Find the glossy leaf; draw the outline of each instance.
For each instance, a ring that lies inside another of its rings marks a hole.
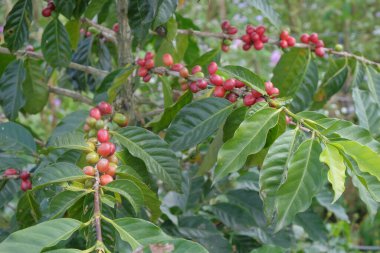
[[[227,118],[225,123],[223,127],[223,141],[225,142],[231,138],[232,138],[236,130],[243,121],[245,118],[246,112],[247,114],[248,107],[244,106],[243,106],[234,110]]]
[[[380,85],[379,87],[380,79],[380,73],[370,66],[365,66],[365,71],[367,79],[363,86],[367,88],[370,92],[373,97],[377,102],[378,103],[380,103]]]
[[[0,104],[2,105],[5,115],[11,120],[15,120],[18,116],[18,112],[25,104],[25,99],[23,93],[22,87],[26,76],[26,72],[22,60],[15,60],[8,65],[0,79]]]
[[[84,196],[90,192],[86,191],[72,191],[66,190],[59,193],[54,196],[49,204],[49,210],[51,215],[50,218],[51,219],[55,218],[61,215],[70,208],[80,199]]]
[[[264,245],[261,247],[253,250],[249,253],[283,253],[285,252],[285,248],[284,250],[283,248],[271,245]]]
[[[70,18],[73,14],[74,8],[75,10],[76,1],[74,0],[54,0],[55,5],[56,7],[56,11],[63,15],[67,18],[70,19]]]
[[[216,217],[216,218],[222,222],[227,226],[235,230],[242,230],[242,229],[257,225],[255,221],[248,210],[241,206],[235,204],[229,203],[217,203],[211,207],[211,210]]]
[[[196,101],[186,106],[178,113],[168,129],[165,139],[173,150],[178,151],[187,149],[198,144],[215,132],[225,120],[231,112],[234,105],[225,99],[212,97]]]
[[[0,244],[0,252],[24,252],[26,248],[29,253],[40,253],[45,248],[53,246],[60,242],[60,241],[68,239],[71,235],[81,227],[82,223],[76,220],[67,218],[63,218],[44,222],[34,226],[15,232],[9,236],[2,242]]]
[[[231,139],[224,143],[219,152],[217,162],[217,167],[215,168],[214,179],[215,182],[226,176],[230,173],[239,170],[244,164],[249,155],[257,153],[264,147],[269,130],[277,124],[280,112],[280,110],[276,110],[272,108],[268,108],[260,110],[251,116],[247,117],[240,125]]]
[[[327,238],[327,230],[323,221],[320,216],[315,213],[311,211],[307,211],[302,213],[297,214],[296,218],[295,219],[295,223],[303,228],[310,238],[314,241],[326,242]]]
[[[79,110],[69,114],[61,120],[53,131],[50,138],[48,142],[48,146],[54,141],[56,137],[77,131],[83,125],[83,121],[88,115],[88,111],[83,110]]]
[[[33,8],[32,4],[32,0],[18,0],[9,13],[6,19],[6,22],[4,28],[4,38],[8,48],[13,52],[23,47],[24,43],[28,40],[29,34],[29,27],[32,20]]]
[[[65,28],[58,18],[53,18],[50,22],[46,27],[42,35],[41,42],[41,46],[43,54],[45,59],[51,66],[56,67],[67,67],[71,60],[71,47],[68,34]]]
[[[223,144],[223,132],[224,132],[222,128],[219,128],[214,138],[208,147],[207,152],[203,158],[202,162],[199,167],[197,174],[198,175],[203,175],[207,173],[215,164],[217,160],[217,156],[220,149]]]
[[[263,0],[253,0],[248,2],[249,4],[260,11],[264,17],[266,17],[274,26],[279,27],[281,26],[281,22],[278,13],[276,13],[267,1]]]
[[[126,65],[117,75],[113,80],[111,87],[108,90],[107,88],[108,97],[108,101],[111,102],[115,100],[120,91],[120,89],[121,87],[133,72],[136,68],[136,66],[132,65]]]
[[[71,43],[71,48],[74,50],[76,50],[78,46],[78,44],[80,40],[81,35],[80,34],[80,30],[81,22],[78,20],[69,20],[65,25],[65,27],[69,35],[70,45]]]
[[[93,151],[85,142],[83,133],[75,132],[68,132],[70,133],[63,134],[55,137],[55,138],[50,141],[49,146],[50,149],[74,149],[78,150],[89,151],[87,152]]]
[[[322,165],[319,161],[319,157],[322,150],[319,143],[315,140],[310,139],[303,142],[298,148],[291,159],[286,180],[277,191],[275,204],[277,211],[277,215],[275,231],[278,231],[290,223],[294,218],[297,213],[305,211],[311,204],[311,200],[317,193],[320,188],[322,181],[322,173],[321,169]]]
[[[19,182],[16,181],[18,180],[4,180],[0,181],[0,208],[2,208],[13,199],[15,194],[17,194],[20,190],[20,186]]]
[[[126,127],[112,133],[122,146],[123,146],[134,156],[143,160],[149,171],[151,173],[166,184],[169,189],[179,189],[181,181],[180,167],[177,159],[173,151],[169,149],[169,145],[155,134],[142,128],[136,127]]]
[[[336,201],[333,205],[332,202],[334,197],[332,193],[327,189],[323,189],[320,193],[317,194],[316,199],[320,205],[321,205],[334,214],[336,218],[343,220],[349,223],[349,218],[343,206],[339,205]]]
[[[134,35],[139,42],[143,41],[147,35],[154,19],[154,15],[156,8],[157,3],[147,0],[131,1],[128,5],[128,16],[129,24],[131,28]]]
[[[16,123],[10,122],[0,123],[0,147],[5,150],[9,152],[23,152],[29,155],[34,155],[36,152],[36,144],[33,137],[28,130],[21,125]]]
[[[20,228],[25,228],[31,226],[35,224],[40,220],[42,215],[40,209],[40,207],[35,198],[32,191],[26,191],[20,199],[17,206],[16,217],[19,224]]]
[[[159,0],[157,6],[156,14],[154,20],[153,24],[153,28],[155,28],[161,25],[166,23],[176,10],[178,0]]]
[[[88,18],[91,19],[100,12],[105,4],[106,1],[100,0],[92,0],[89,4],[85,11],[84,15]]]

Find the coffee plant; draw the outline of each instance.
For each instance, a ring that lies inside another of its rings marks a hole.
[[[316,32],[296,34],[279,21],[279,16],[265,0],[253,1],[251,6],[261,12],[263,22],[248,20],[245,29],[238,29],[233,20],[220,20],[219,32],[200,31],[191,18],[176,10],[186,3],[188,9],[197,1],[153,0],[50,0],[46,1],[18,0],[7,10],[0,50],[0,102],[3,115],[0,119],[0,224],[0,253],[146,252],[209,253],[246,252],[331,252],[333,223],[350,222],[341,200],[347,187],[356,189],[370,216],[374,218],[380,203],[380,72],[380,64],[362,56],[345,51],[342,45],[327,45]],[[242,50],[248,58],[266,51],[282,50],[281,57],[270,75],[254,70],[253,66],[224,63],[224,56]],[[352,94],[357,121],[329,117],[323,112],[333,97],[344,89]],[[319,245],[318,251],[295,246],[303,240],[314,246]],[[65,103],[72,113],[60,110],[56,103]],[[214,49],[207,45],[208,40],[217,42]],[[355,251],[346,245],[343,250]]]

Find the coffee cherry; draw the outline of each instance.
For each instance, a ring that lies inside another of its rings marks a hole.
[[[46,9],[45,7],[42,11],[42,16],[46,17],[50,17],[52,12],[52,10],[51,9],[46,7]]]
[[[194,77],[200,78],[204,78],[204,73],[202,72],[198,72],[194,74]]]
[[[306,34],[302,34],[300,38],[300,41],[305,44],[308,44],[309,42],[309,35],[305,33]]]
[[[23,171],[20,173],[20,177],[22,180],[26,180],[30,178],[30,173],[27,171]]]
[[[109,133],[106,129],[100,129],[97,133],[97,137],[99,142],[103,143],[104,142],[108,142],[110,138]]]
[[[98,132],[94,129],[91,129],[88,133],[88,137],[92,138],[90,137],[96,137],[97,133]]]
[[[86,142],[87,147],[91,150],[86,152],[93,152],[95,149],[96,148],[94,143],[89,141]]]
[[[191,72],[193,75],[202,71],[202,67],[199,65],[197,65],[193,67]]]
[[[189,86],[190,91],[194,93],[197,93],[199,90],[199,86],[198,88],[197,82],[191,82]]]
[[[286,41],[289,47],[291,47],[295,46],[296,42],[296,39],[294,37],[290,36],[289,36]]]
[[[140,58],[140,59],[137,60],[136,63],[138,65],[141,67],[144,67],[145,65],[145,60]]]
[[[249,34],[244,34],[241,38],[241,40],[247,44],[249,44],[251,42],[251,38]]]
[[[222,43],[224,45],[230,46],[232,44],[232,40],[226,39],[224,39]]]
[[[98,120],[96,123],[95,127],[96,129],[100,129],[104,128],[105,124],[106,123],[102,120]]]
[[[269,38],[267,36],[263,35],[260,37],[260,39],[263,43],[267,43],[269,40]]]
[[[279,42],[279,46],[284,49],[288,47],[288,44],[286,40],[282,40]]]
[[[55,6],[54,2],[50,1],[51,2],[48,2],[47,8],[51,9],[51,11],[54,11],[56,7]]]
[[[231,102],[233,103],[237,101],[238,96],[234,93],[229,93],[226,98]]]
[[[252,90],[251,93],[252,94],[254,98],[258,98],[262,97],[262,94],[259,92],[255,90]]]
[[[230,29],[230,22],[227,20],[226,20],[222,22],[221,27],[223,31],[224,29],[224,31],[228,29],[229,27]]]
[[[124,115],[120,113],[115,113],[112,119],[114,122],[120,126],[120,125],[124,125],[126,121],[128,121],[127,117]]]
[[[107,157],[107,156],[111,155],[112,148],[109,142],[104,142],[106,143],[101,143],[98,148],[97,151],[98,154],[103,157]]]
[[[179,71],[181,77],[183,78],[187,78],[189,76],[189,72],[187,68],[185,67],[181,69],[180,72]]]
[[[114,177],[116,173],[117,167],[117,165],[116,164],[110,163],[107,171],[106,174],[112,176],[110,177]]]
[[[96,172],[94,167],[90,166],[85,166],[83,169],[84,174],[88,175],[89,176],[94,176]]]
[[[222,45],[221,48],[223,52],[228,52],[230,48],[228,45]]]
[[[171,68],[171,70],[178,72],[184,67],[183,64],[177,63],[178,64],[173,64]]]
[[[27,45],[25,49],[27,52],[34,52],[34,47],[31,45]]]
[[[146,67],[142,67],[138,69],[138,74],[137,72],[138,76],[143,77],[145,77],[148,73],[148,69],[144,68]]]
[[[263,49],[264,45],[261,41],[258,41],[254,42],[254,47],[256,50],[260,50]]]
[[[145,82],[149,82],[151,78],[151,75],[147,74],[147,75],[143,77],[143,81]]]
[[[101,176],[100,177],[100,183],[103,187],[104,186],[113,181],[113,178],[109,175],[105,174]]]
[[[110,148],[111,146],[111,151],[110,155],[113,155],[115,153],[116,149],[116,145],[113,143],[109,142]]]
[[[154,67],[155,65],[155,63],[153,59],[146,59],[145,62],[145,68],[149,70],[150,69]]]
[[[319,57],[323,57],[325,53],[325,51],[323,47],[319,47],[315,49],[315,54]]]
[[[250,106],[254,104],[256,100],[254,96],[250,93],[246,95],[245,95],[243,99],[243,102],[245,106]]]
[[[91,117],[97,120],[101,119],[101,113],[99,109],[97,108],[92,108],[89,113],[90,117]]]
[[[223,81],[222,77],[216,74],[212,74],[209,79],[210,79],[210,82],[215,85],[218,86],[219,86],[223,85]]]
[[[315,44],[316,48],[320,47],[324,47],[325,45],[323,41],[324,40],[318,40],[317,44],[316,42]]]
[[[246,28],[246,33],[249,34],[250,34],[256,31],[256,28],[255,27],[251,25],[247,25]]]
[[[223,86],[216,86],[213,93],[215,97],[224,97],[225,95],[225,88],[224,90]]]
[[[86,141],[89,142],[90,142],[94,144],[94,145],[97,144],[97,138],[90,138]]]
[[[100,159],[96,165],[96,169],[97,168],[99,172],[104,173],[106,173],[108,171],[109,165],[109,161],[107,159],[103,158],[101,159]]]
[[[262,97],[260,97],[256,99],[256,103],[265,102],[267,101]]]
[[[84,124],[83,129],[84,132],[88,132],[92,129],[91,128],[88,124]]]
[[[154,58],[154,54],[151,52],[147,52],[144,59],[146,60],[144,61],[150,60],[148,59],[153,59]]]
[[[289,36],[289,32],[285,30],[281,32],[280,37],[281,40],[287,40]]]
[[[212,75],[216,73],[218,69],[217,63],[215,62],[211,62],[208,66],[208,71],[210,75]]]
[[[18,175],[19,172],[17,172],[19,171],[13,168],[9,168],[5,170],[3,174],[5,176]]]
[[[279,89],[275,87],[272,88],[268,90],[267,91],[268,95],[271,96],[278,96],[280,93]]]
[[[258,26],[256,29],[256,33],[260,35],[263,35],[265,33],[266,29],[264,26]]]
[[[263,84],[265,84],[265,88],[268,93],[268,90],[272,89],[274,86],[272,82],[268,81]]]
[[[202,90],[207,88],[208,84],[207,81],[202,79],[203,80],[198,80],[197,83],[198,88]]]
[[[343,45],[339,44],[336,44],[334,48],[335,51],[339,52],[343,51]]]
[[[238,80],[235,79],[235,87],[237,88],[241,88],[245,86],[245,85],[242,81]]]
[[[318,39],[318,34],[316,33],[312,33],[309,38],[309,41],[315,44],[318,42],[319,38]]]
[[[238,29],[236,27],[232,26],[227,29],[227,34],[233,35],[237,33],[238,31]]]
[[[225,90],[232,90],[235,86],[235,79],[228,79],[224,82],[223,87]]]
[[[95,152],[91,152],[87,154],[86,157],[86,162],[90,164],[94,164],[98,162],[99,158],[98,154]]]
[[[260,35],[258,33],[254,32],[250,34],[250,37],[251,41],[256,42],[256,41],[260,41]]]
[[[248,51],[251,47],[251,44],[244,44],[242,48],[243,48],[244,51]]]
[[[174,61],[173,60],[173,56],[172,58],[171,54],[167,53],[165,54],[164,54],[162,58],[163,60],[164,65],[168,66],[169,67],[173,65]]]
[[[97,121],[95,118],[91,117],[87,117],[86,119],[86,123],[91,127],[94,127]]]
[[[93,34],[89,31],[87,31],[85,35],[85,37],[89,37]]]
[[[112,155],[107,158],[109,162],[114,164],[118,164],[118,159],[116,155]]]
[[[30,180],[28,179],[26,180],[22,180],[21,183],[21,187],[20,187],[22,191],[26,191],[32,189],[32,184]]]
[[[117,33],[119,32],[119,24],[117,23],[115,23],[112,28],[113,31]]]

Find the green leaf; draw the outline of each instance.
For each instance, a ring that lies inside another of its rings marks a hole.
[[[233,137],[234,134],[236,130],[243,121],[245,118],[248,108],[249,107],[243,106],[234,110],[227,118],[225,123],[223,127],[223,141],[225,142]]]
[[[174,152],[169,149],[169,145],[158,136],[147,130],[137,127],[126,127],[112,133],[119,143],[123,146],[134,156],[143,160],[147,167],[149,172],[161,180],[171,189],[179,189],[181,182],[181,176],[179,164]]]
[[[265,90],[264,81],[261,77],[260,77],[248,69],[240,66],[236,66],[230,65],[228,66],[224,66],[223,68],[219,68],[218,72],[220,72],[230,78],[235,78],[245,83],[245,84],[251,88],[256,90],[262,94],[267,94]]]
[[[211,206],[211,210],[216,217],[218,219],[222,222],[227,226],[237,231],[241,230],[246,229],[253,226],[258,226],[248,210],[243,207],[242,206],[230,203],[218,203]]]
[[[77,180],[92,178],[92,177],[85,175],[82,170],[73,164],[64,162],[60,162],[48,165],[37,170],[35,175],[33,177],[33,190],[38,189],[44,186],[51,184]]]
[[[3,107],[4,112],[9,120],[15,120],[18,116],[18,112],[25,104],[25,100],[22,89],[23,83],[26,76],[26,72],[21,59],[12,62],[8,65],[0,79],[0,103]]]
[[[303,228],[310,238],[314,241],[326,242],[327,240],[327,230],[324,224],[324,222],[319,215],[311,211],[307,211],[302,213],[297,214],[296,218],[295,219],[295,223]]]
[[[0,56],[2,60],[0,62],[0,76],[2,75],[6,68],[12,61],[16,60],[16,56],[14,55],[2,53],[0,53]]]
[[[7,45],[11,52],[13,52],[23,47],[24,43],[28,40],[29,34],[29,27],[32,20],[32,13],[33,11],[32,0],[18,0],[9,13],[6,19],[6,22],[4,28],[4,39]]]
[[[155,119],[148,123],[146,127],[152,127],[154,132],[158,132],[168,127],[172,121],[178,113],[183,107],[191,102],[193,97],[192,92],[188,91],[187,90],[178,100],[178,101],[169,107],[165,108],[163,113]]]
[[[88,19],[93,19],[102,9],[105,4],[105,1],[103,0],[92,0],[89,4],[84,13],[85,17],[90,18]]]
[[[150,28],[154,19],[154,14],[156,9],[157,3],[152,1],[146,0],[140,0],[138,1],[130,1],[128,5],[128,16],[129,24],[132,30],[132,32],[136,39],[141,43],[149,33]]]
[[[345,175],[346,167],[344,163],[344,160],[339,151],[336,147],[330,144],[326,144],[325,148],[320,156],[320,161],[328,165],[329,166],[328,179],[331,184],[335,194],[334,198],[332,202],[333,204],[342,195],[345,189]]]
[[[302,143],[294,154],[290,162],[287,178],[285,182],[281,185],[276,194],[276,201],[275,203],[277,211],[277,219],[275,231],[278,231],[290,223],[291,223],[297,213],[305,211],[311,204],[312,199],[317,193],[320,188],[322,181],[322,165],[319,161],[319,157],[322,150],[319,143],[316,140],[310,139]]]
[[[42,35],[41,44],[42,52],[46,61],[53,67],[64,67],[68,66],[71,60],[71,47],[68,34],[65,28],[58,18],[54,18],[46,27]]]
[[[103,187],[103,189],[117,193],[127,199],[135,211],[136,214],[140,213],[140,209],[144,204],[144,199],[142,191],[134,182],[126,179],[122,179],[124,180],[116,180],[110,183]]]
[[[314,110],[322,108],[327,101],[336,93],[341,89],[345,82],[348,74],[348,69],[346,59],[339,59],[341,60],[331,61],[329,68],[325,74],[321,84],[318,89],[314,97],[314,101],[310,107]]]
[[[37,223],[41,218],[41,213],[39,205],[36,200],[34,196],[32,191],[26,191],[23,195],[18,202],[16,214],[16,217],[19,224],[20,228],[25,228],[33,225]]]
[[[11,201],[20,190],[20,186],[19,182],[16,181],[18,180],[4,180],[0,181],[0,208],[2,208]]]
[[[70,19],[73,14],[73,12],[75,8],[76,3],[75,0],[54,0],[55,5],[56,7],[56,11],[64,16],[69,19]]]
[[[357,88],[353,88],[352,95],[355,107],[355,112],[359,120],[359,125],[367,129],[375,136],[380,136],[380,103],[374,100],[373,95],[368,91],[364,90],[360,90]]]
[[[33,155],[36,154],[36,144],[33,137],[28,130],[21,125],[16,123],[10,122],[0,123],[0,145],[1,149],[10,152],[22,152],[29,155]]]
[[[44,253],[83,253],[83,251],[76,249],[58,249],[56,250],[48,251],[44,251]]]
[[[365,68],[363,64],[359,61],[354,61],[355,65],[354,70],[352,76],[352,87],[355,88],[361,88],[362,86],[365,74]],[[365,89],[367,88],[362,88]]]
[[[51,215],[49,219],[53,219],[63,214],[71,207],[80,199],[84,196],[90,192],[88,191],[72,191],[66,190],[59,193],[54,196],[49,204],[49,210]]]
[[[166,23],[176,10],[178,0],[159,0],[157,7],[156,13],[153,24],[153,29],[154,29],[161,25]]]
[[[259,180],[260,188],[260,194],[263,200],[264,206],[264,212],[266,216],[269,220],[271,219],[275,210],[274,204],[277,191],[282,184],[286,178],[287,173],[289,166],[290,161],[294,153],[300,144],[303,138],[301,132],[297,129],[288,131],[281,135],[273,144],[269,149],[268,153],[264,161],[262,169],[260,171],[260,176]]]
[[[166,77],[159,77],[161,81],[162,85],[163,94],[164,98],[164,108],[168,108],[169,107],[173,104],[172,89],[170,84]]]
[[[269,130],[277,124],[280,112],[280,110],[276,110],[272,108],[265,108],[246,118],[240,125],[234,134],[233,138],[224,143],[218,154],[217,164],[214,175],[214,182],[215,182],[226,176],[230,173],[239,170],[244,164],[248,156],[259,152],[264,147]]]
[[[269,2],[264,0],[253,0],[248,2],[251,6],[261,11],[262,15],[268,19],[272,24],[278,28],[281,27],[282,24],[279,18],[279,16],[277,12],[275,12],[269,4]]]
[[[15,232],[9,236],[2,242],[0,244],[0,252],[25,252],[26,248],[28,253],[40,253],[44,249],[55,245],[61,241],[68,239],[71,235],[81,227],[82,223],[76,220],[67,218],[61,218],[63,219],[58,219],[44,222],[34,226],[21,230]]]
[[[66,31],[67,31],[69,35],[69,39],[71,47],[72,50],[76,50],[78,46],[78,44],[80,40],[80,30],[81,22],[78,20],[69,20],[65,25]]]
[[[318,196],[317,194],[316,198],[320,205],[321,205],[334,214],[336,218],[343,220],[349,223],[349,219],[343,206],[339,205],[336,201],[333,205],[332,202],[334,197],[332,193],[327,189],[325,189],[318,193]]]
[[[283,253],[286,251],[283,248],[275,246],[269,245],[264,245],[261,247],[253,250],[249,253]]]
[[[75,132],[70,132],[68,133],[62,134],[57,136],[49,141],[49,146],[48,144],[49,149],[73,149],[78,150],[89,151],[87,152],[93,151],[85,142],[83,133]]]
[[[380,103],[380,73],[373,68],[373,67],[365,65],[365,71],[367,79],[365,83],[364,81],[363,89],[364,87],[367,88],[370,92],[370,93],[377,102],[378,103]]]
[[[37,61],[30,59],[25,59],[24,65],[26,72],[25,80],[23,84],[23,92],[25,99],[25,104],[23,108],[27,113],[34,114],[41,112],[48,100],[49,92],[46,79],[44,75],[44,72],[41,65]]]
[[[218,61],[220,57],[220,50],[218,49],[214,49],[205,53],[199,57],[193,60],[191,64],[189,64],[189,68],[193,68],[194,66],[199,65],[202,67],[203,71],[206,71],[209,64],[213,61]]]
[[[136,68],[136,66],[132,65],[128,65],[124,67],[121,72],[117,74],[117,75],[113,80],[112,85],[108,90],[108,102],[113,102],[116,98],[119,93],[120,93],[120,89],[121,87],[133,72]]]
[[[171,148],[176,151],[184,150],[196,145],[204,140],[216,131],[232,111],[234,104],[232,104],[226,99],[210,97],[205,99],[199,100],[187,105],[178,113],[168,129],[165,139],[170,145]]]
[[[203,175],[207,173],[215,164],[217,160],[217,157],[219,150],[223,144],[223,134],[224,132],[222,128],[219,128],[215,136],[212,141],[208,147],[207,152],[203,158],[202,163],[201,163],[197,172],[197,175]]]
[[[77,131],[78,129],[82,127],[83,123],[83,121],[88,115],[88,111],[83,110],[79,110],[69,114],[61,120],[55,129],[54,129],[48,142],[48,147],[53,140],[58,136],[60,136],[68,133]]]

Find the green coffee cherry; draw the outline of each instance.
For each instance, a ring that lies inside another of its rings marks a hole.
[[[336,44],[334,49],[336,49],[334,50],[340,52],[343,51],[343,45],[339,44]]]
[[[95,125],[96,129],[100,129],[104,128],[105,124],[106,123],[102,120],[97,120]]]

